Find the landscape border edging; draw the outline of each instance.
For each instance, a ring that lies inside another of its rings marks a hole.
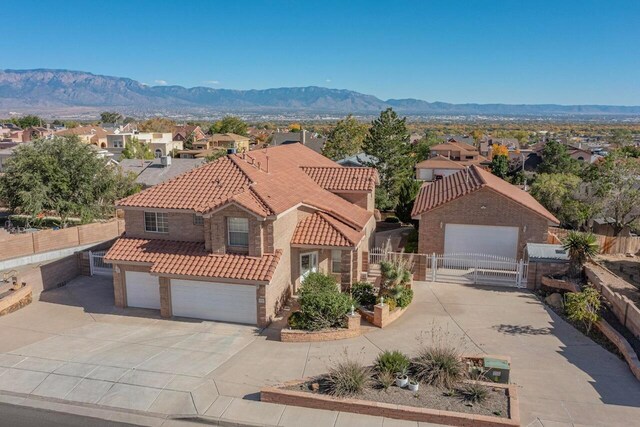
[[[461,426],[496,427],[513,426],[520,426],[519,400],[517,394],[517,387],[513,384],[506,384],[477,382],[491,387],[506,389],[509,402],[509,418],[503,418],[491,416],[463,413],[433,409],[383,403],[350,398],[342,398],[291,390],[285,390],[281,387],[295,386],[309,380],[304,379],[287,382],[279,386],[263,388],[260,392],[260,400],[265,402],[320,409],[356,413],[412,421]]]

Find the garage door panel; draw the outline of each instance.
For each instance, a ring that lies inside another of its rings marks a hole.
[[[445,229],[445,254],[454,254],[458,253],[475,254],[486,254],[507,257],[515,259],[517,255],[519,231],[518,227],[495,226],[479,225],[455,224],[446,224]]]
[[[257,324],[256,287],[252,285],[242,285],[183,280],[171,280],[171,298],[173,315],[176,316],[250,324]]]
[[[154,309],[160,309],[160,303],[159,280],[157,277],[145,272],[140,272],[126,271],[125,276],[126,288],[127,306]]]

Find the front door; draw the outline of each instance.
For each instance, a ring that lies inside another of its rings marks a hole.
[[[318,252],[309,252],[300,254],[300,281],[302,282],[307,275],[312,272],[318,272]]]

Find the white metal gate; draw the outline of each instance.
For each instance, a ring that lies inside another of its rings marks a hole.
[[[527,270],[528,264],[523,261],[510,258],[483,254],[434,254],[431,257],[429,264],[432,281],[444,282],[465,283],[505,286],[517,287],[521,288],[526,286]]]
[[[380,262],[385,260],[386,258],[387,252],[386,248],[378,247],[374,248],[372,248],[369,252],[369,265],[375,265],[380,264]]]
[[[104,262],[104,256],[107,251],[89,251],[90,271],[91,276],[96,275],[112,275],[113,270],[110,264]]]

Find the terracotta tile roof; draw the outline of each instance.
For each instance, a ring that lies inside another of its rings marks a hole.
[[[357,245],[365,234],[361,231],[359,232],[327,214],[320,212],[316,212],[299,222],[292,237],[291,244],[296,245],[331,246],[338,246],[353,247]]]
[[[313,167],[303,166],[302,170],[314,180],[319,185],[323,188],[330,191],[371,191],[379,181],[377,170],[373,168],[332,166],[333,167]]]
[[[78,136],[92,135],[99,138],[106,138],[107,134],[108,134],[106,130],[100,127],[96,126],[78,126],[78,127],[66,129],[55,132],[56,135],[65,136],[80,135]]]
[[[299,204],[305,204],[327,212],[344,222],[361,229],[372,218],[372,213],[351,203],[323,188],[303,171],[303,167],[316,167],[338,169],[354,169],[339,166],[334,162],[300,144],[292,144],[236,155],[230,155],[209,163],[166,182],[119,201],[118,207],[143,207],[167,209],[185,209],[203,213],[220,208],[228,203],[234,202],[263,217],[279,214]]]
[[[270,281],[277,266],[282,252],[278,250],[272,254],[266,254],[261,257],[251,257],[246,255],[230,254],[212,254],[205,250],[204,243],[196,242],[187,242],[153,239],[139,239],[122,237],[118,239],[105,256],[105,260],[143,263],[151,265],[151,273],[214,278],[262,281]]]
[[[414,204],[412,215],[414,217],[438,207],[446,203],[486,187],[504,196],[544,217],[553,223],[559,224],[559,220],[528,193],[492,174],[474,165],[465,170],[460,171],[432,183],[426,183],[422,186]]]
[[[449,142],[442,143],[431,147],[431,151],[459,151],[463,154],[478,154],[478,150],[474,147],[470,145],[465,143],[461,143],[453,141],[447,141]]]
[[[463,169],[466,167],[459,162],[450,159],[444,156],[438,155],[437,156],[430,158],[418,163],[415,167],[419,169],[441,168],[442,169]]]

